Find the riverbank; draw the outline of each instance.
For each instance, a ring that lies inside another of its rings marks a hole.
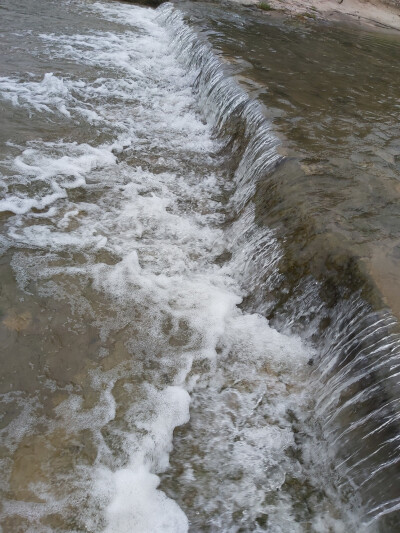
[[[290,16],[312,18],[332,21],[336,21],[392,31],[400,32],[400,2],[394,0],[390,2],[382,2],[378,1],[368,2],[360,0],[321,0],[268,0],[268,2],[261,2],[258,0],[232,0],[233,2],[245,5],[257,5],[266,11],[278,10],[286,13]]]

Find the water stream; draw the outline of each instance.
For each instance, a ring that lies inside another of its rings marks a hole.
[[[400,41],[395,37],[263,15],[253,10],[200,3],[166,4],[155,10],[118,2],[82,0],[4,1],[1,6],[0,83],[0,204],[1,472],[1,526],[3,532],[336,532],[396,532],[400,524],[399,447],[398,227],[399,163],[398,131],[400,103],[396,82]]]

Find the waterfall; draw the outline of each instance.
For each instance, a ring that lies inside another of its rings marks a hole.
[[[381,531],[396,531],[400,514],[400,493],[399,486],[400,462],[399,391],[400,343],[398,321],[385,306],[368,276],[351,257],[334,265],[329,276],[314,276],[305,269],[294,273],[285,272],[285,263],[288,259],[285,249],[286,235],[267,225],[286,213],[277,213],[279,206],[272,194],[279,195],[280,178],[290,164],[296,166],[296,162],[278,154],[279,141],[257,101],[250,98],[229,72],[229,65],[213,51],[205,36],[189,27],[180,11],[167,4],[160,9],[159,19],[172,35],[172,45],[179,60],[187,70],[196,74],[195,92],[202,111],[212,125],[217,138],[222,139],[231,156],[232,191],[228,203],[233,222],[229,228],[231,263],[241,274],[241,282],[247,294],[245,301],[246,309],[264,314],[281,330],[299,333],[315,349],[316,355],[309,363],[312,369],[309,385],[315,398],[315,417],[319,422],[344,493],[350,490],[357,494],[362,504],[365,525],[378,525]],[[260,222],[257,218],[257,204],[260,194],[271,196]]]

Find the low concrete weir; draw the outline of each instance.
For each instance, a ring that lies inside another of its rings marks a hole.
[[[272,187],[279,191],[279,178],[293,162],[278,153],[279,142],[270,123],[256,100],[252,99],[240,88],[229,70],[229,65],[220,59],[207,42],[186,26],[180,12],[171,7],[163,7],[161,16],[174,36],[174,47],[185,67],[197,73],[195,88],[201,108],[213,125],[215,134],[222,139],[232,154],[232,178],[234,189],[228,203],[234,221],[231,232],[233,242],[229,248],[233,264],[238,261],[237,270],[242,273],[242,282],[247,291],[245,307],[275,320],[278,327],[287,331],[291,326],[312,344],[316,352],[309,365],[313,368],[308,386],[313,389],[316,419],[320,425],[343,490],[354,491],[360,499],[366,524],[377,524],[382,531],[395,531],[399,524],[399,470],[400,466],[399,399],[400,342],[398,321],[385,306],[374,282],[350,254],[328,272],[308,266],[313,275],[279,269],[285,261],[285,234],[272,229],[277,219],[285,217],[272,197],[265,208],[261,204],[263,196],[268,196]],[[326,256],[339,252],[328,242]],[[282,302],[282,293],[289,296]]]

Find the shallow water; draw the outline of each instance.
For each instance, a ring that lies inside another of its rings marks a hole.
[[[281,232],[290,230],[290,241],[295,247],[291,255],[301,255],[301,261],[308,264],[314,275],[326,274],[327,254],[349,254],[365,265],[392,310],[399,315],[399,211],[400,147],[399,140],[400,96],[398,91],[400,38],[396,35],[388,35],[293,18],[284,24],[279,14],[261,16],[252,10],[244,17],[222,14],[216,9],[212,12],[199,8],[194,14],[209,31],[209,39],[230,63],[238,81],[255,97],[265,105],[265,113],[272,121],[282,140],[281,151],[295,162],[284,171],[280,204],[267,218],[270,225],[278,225]],[[286,228],[282,228],[282,212],[291,213],[285,220]],[[313,257],[321,254],[320,248],[326,248],[317,265]]]
[[[333,169],[343,168],[353,150],[344,141],[340,147],[341,162],[334,166],[334,132],[324,137],[316,133],[334,112],[326,105],[304,102],[310,92],[305,75],[304,88],[294,84],[291,93],[302,105],[279,105],[278,89],[298,62],[275,60],[280,51],[265,53],[268,40],[289,49],[295,37],[314,51],[319,29],[302,25],[293,27],[279,19],[255,19],[251,10],[228,13],[210,5],[188,4],[151,10],[118,2],[38,1],[2,4],[4,36],[0,58],[1,154],[1,364],[2,531],[172,532],[195,531],[395,531],[398,490],[395,485],[397,406],[395,370],[398,350],[395,321],[385,309],[377,275],[371,278],[347,257],[327,262],[327,254],[346,255],[342,235],[352,244],[357,235],[368,259],[378,245],[361,224],[348,222],[347,209],[362,210],[375,231],[386,232],[386,244],[393,245],[397,219],[381,208],[377,217],[368,205],[361,174],[356,172],[347,190],[347,204],[337,200],[331,212]],[[380,190],[391,191],[398,167],[380,160],[366,178]],[[368,97],[359,111],[377,132],[381,108],[369,120]],[[325,44],[333,57],[344,32],[329,27],[333,39]],[[321,238],[327,244],[317,262],[314,257],[323,225],[330,229]],[[297,119],[306,130],[303,144],[290,128]],[[361,165],[368,161],[374,138],[365,142]],[[397,123],[388,123],[384,133],[392,140]],[[267,63],[276,76],[263,78]],[[346,279],[339,267],[350,260]],[[353,462],[342,461],[346,447]],[[388,52],[380,44],[381,62]],[[314,208],[304,209],[311,195]],[[378,394],[382,402],[370,408]],[[360,439],[367,444],[356,451]]]

